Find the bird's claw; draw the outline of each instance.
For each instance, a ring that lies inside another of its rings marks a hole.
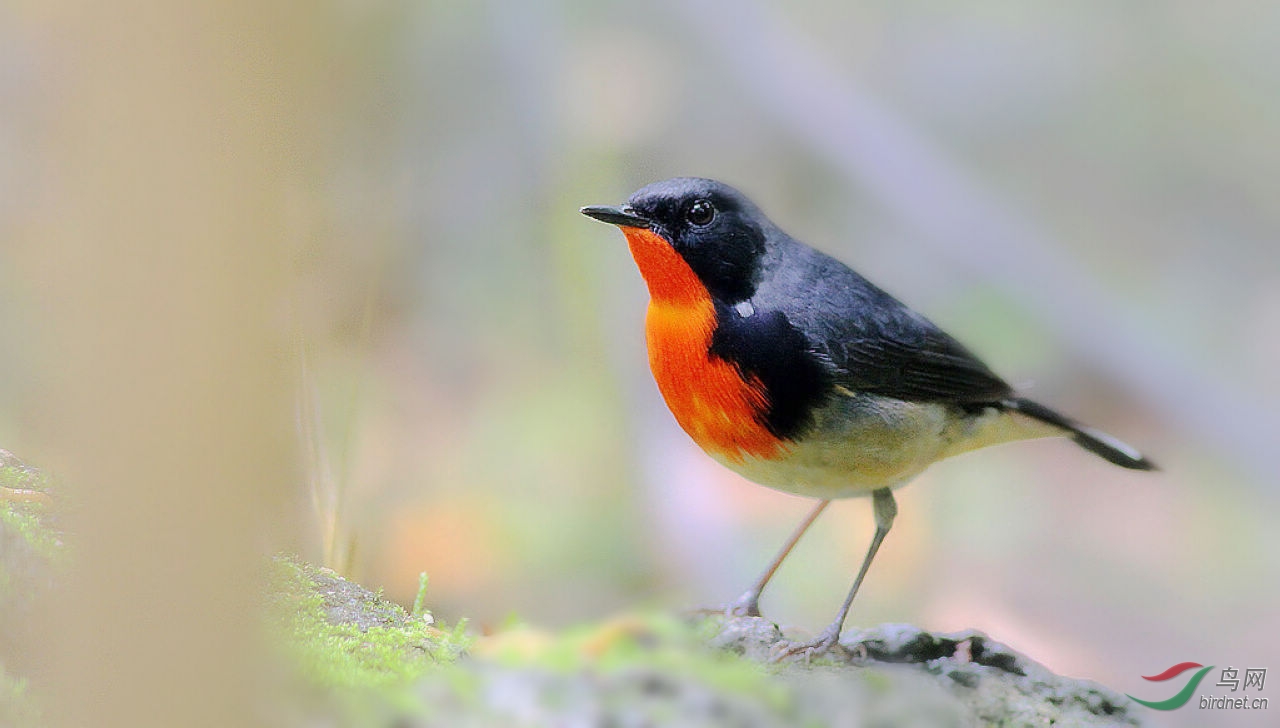
[[[839,643],[839,632],[829,627],[812,640],[805,642],[783,641],[774,646],[770,660],[773,664],[780,663],[794,657],[803,656],[803,660],[806,665],[815,657],[821,656],[834,650],[842,650],[846,649]]]

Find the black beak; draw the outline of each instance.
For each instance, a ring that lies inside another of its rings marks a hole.
[[[606,206],[587,206],[580,208],[580,213],[597,220],[623,227],[648,228],[650,223],[648,219],[635,213],[629,206],[616,207]]]

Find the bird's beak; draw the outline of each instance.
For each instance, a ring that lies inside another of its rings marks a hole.
[[[605,206],[587,206],[580,208],[580,213],[597,220],[623,227],[648,228],[650,223],[648,219],[638,214],[628,206],[617,207]]]

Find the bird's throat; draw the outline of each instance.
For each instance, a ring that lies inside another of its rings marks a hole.
[[[708,290],[688,264],[665,239],[648,229],[624,227],[622,229],[633,257],[648,287],[652,299],[656,302],[676,304],[695,304],[705,301],[709,304],[711,299]]]
[[[716,311],[711,295],[682,257],[663,238],[648,230],[623,227],[633,256],[652,295],[646,319],[646,336],[651,369],[661,393],[680,426],[707,452],[737,463],[747,456],[770,458],[780,452],[785,446],[763,423],[769,404],[766,390],[758,378],[744,375],[735,364],[710,354],[710,344],[717,325]]]

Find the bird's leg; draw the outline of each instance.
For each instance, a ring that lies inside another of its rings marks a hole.
[[[759,599],[766,586],[782,563],[808,529],[829,504],[831,500],[820,500],[797,527],[765,570],[749,589],[725,609],[726,614],[737,616],[761,616],[759,609]]]
[[[759,609],[759,599],[764,589],[782,563],[803,535],[831,501],[820,500],[793,532],[765,570],[749,589],[733,602],[727,605],[715,607],[702,607],[691,610],[690,614],[724,614],[732,616],[761,616]]]
[[[896,502],[889,488],[883,488],[873,492],[873,507],[876,525],[876,531],[864,560],[851,588],[841,608],[833,622],[827,627],[812,641],[800,643],[780,643],[773,658],[776,662],[792,655],[804,654],[806,661],[811,657],[828,651],[838,644],[840,635],[852,603],[871,564],[882,542],[890,529],[897,514]]]

